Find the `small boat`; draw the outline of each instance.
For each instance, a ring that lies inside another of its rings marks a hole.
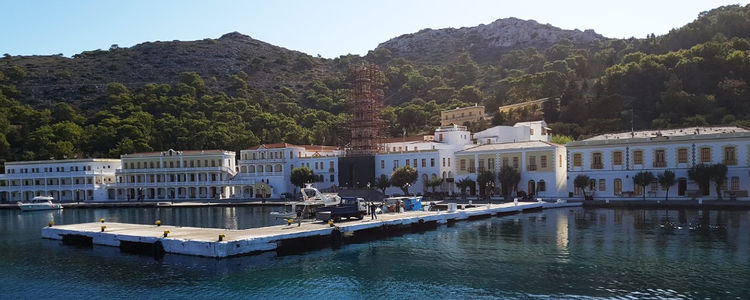
[[[53,197],[47,196],[37,196],[33,198],[28,202],[17,202],[19,208],[23,211],[28,211],[49,210],[55,210],[62,209],[62,204],[58,203],[53,203]]]

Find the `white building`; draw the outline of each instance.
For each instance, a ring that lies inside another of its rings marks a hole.
[[[291,171],[294,167],[306,166],[311,169],[316,177],[315,187],[322,190],[330,189],[337,185],[338,157],[344,152],[333,146],[302,146],[284,143],[279,144],[265,144],[241,151],[238,176],[232,181],[238,198],[280,198],[285,193],[294,194],[296,189],[290,181]]]
[[[109,200],[125,201],[148,200],[191,200],[231,198],[234,193],[229,182],[236,173],[236,164],[235,152],[220,150],[206,150],[176,151],[171,149],[167,151],[127,154],[121,156],[122,168],[116,170],[116,183],[109,187],[107,196]]]
[[[520,122],[513,125],[515,126],[496,126],[473,134],[473,137],[478,144],[508,143],[530,141],[550,141],[551,139],[547,125],[545,121],[534,121],[530,122]]]
[[[30,161],[20,162],[6,162],[5,167],[5,174],[0,174],[0,202],[28,201],[35,196],[44,195],[54,197],[55,201],[106,201],[106,185],[114,183],[115,179],[115,171],[120,168],[120,159],[70,159],[65,160]]]
[[[643,131],[600,135],[584,140],[567,143],[568,161],[568,188],[575,195],[582,195],[580,190],[574,190],[573,180],[579,175],[588,175],[591,179],[591,188],[596,199],[640,199],[645,191],[647,198],[656,199],[664,199],[667,192],[654,182],[644,190],[633,183],[633,176],[642,171],[652,172],[656,177],[667,169],[675,173],[678,183],[669,190],[669,199],[715,198],[715,185],[711,183],[710,196],[701,195],[696,184],[687,178],[688,169],[698,164],[716,164],[721,163],[729,167],[725,184],[722,188],[724,195],[747,199],[747,192],[750,187],[749,173],[750,153],[750,130],[729,125],[729,127],[695,127],[678,129]]]
[[[528,141],[480,145],[456,153],[456,160],[458,165],[456,173],[456,180],[467,178],[476,181],[478,172],[489,171],[495,174],[496,187],[500,186],[497,176],[503,166],[511,166],[519,172],[521,177],[517,190],[545,198],[562,196],[567,194],[566,167],[566,158],[565,147],[544,141],[533,141]],[[473,194],[473,190],[468,192]]]

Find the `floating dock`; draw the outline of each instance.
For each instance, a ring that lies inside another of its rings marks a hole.
[[[261,253],[266,251],[297,252],[338,244],[346,240],[361,237],[391,235],[406,231],[433,229],[442,224],[448,224],[458,221],[485,218],[493,216],[549,208],[578,206],[582,203],[510,203],[485,205],[453,211],[415,211],[400,213],[379,214],[377,220],[371,220],[369,215],[362,220],[353,220],[336,223],[332,226],[323,222],[303,222],[299,227],[297,223],[290,225],[280,225],[239,230],[134,224],[103,222],[51,226],[42,229],[42,238],[62,240],[64,244],[72,244],[92,246],[99,245],[118,247],[127,252],[149,253],[158,256],[167,253],[219,258]]]

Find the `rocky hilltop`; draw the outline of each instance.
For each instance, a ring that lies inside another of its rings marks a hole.
[[[416,33],[402,35],[380,44],[377,49],[388,49],[394,57],[400,57],[410,60],[436,64],[443,63],[463,52],[469,52],[476,61],[485,63],[496,61],[504,54],[512,50],[521,49],[528,47],[545,48],[563,40],[570,40],[575,46],[585,46],[597,41],[607,39],[592,30],[566,30],[546,24],[540,24],[533,20],[523,20],[515,18],[505,18],[486,25],[472,27],[437,29],[425,29]]]

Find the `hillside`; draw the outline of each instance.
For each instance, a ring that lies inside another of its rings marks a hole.
[[[59,102],[78,102],[75,100],[92,99],[103,94],[108,82],[119,82],[130,88],[139,88],[148,83],[160,83],[173,84],[178,81],[180,72],[195,72],[205,79],[209,87],[219,90],[226,90],[232,82],[227,77],[243,72],[253,79],[246,82],[252,88],[271,89],[283,86],[298,86],[308,84],[315,75],[332,72],[330,60],[316,58],[300,52],[290,50],[253,39],[234,31],[216,39],[207,39],[196,41],[147,42],[128,48],[113,47],[108,50],[85,51],[70,58],[59,56],[17,56],[4,59],[1,63],[19,66],[25,70],[25,79],[16,86],[21,92],[20,101],[34,105]]]
[[[346,147],[351,120],[347,70],[367,60],[376,63],[383,72],[385,108],[382,113],[388,135],[428,133],[439,125],[440,110],[476,104],[484,105],[493,118],[468,125],[473,132],[495,125],[538,119],[537,108],[521,108],[499,113],[498,107],[552,96],[560,101],[548,101],[540,108],[554,133],[576,137],[631,128],[641,129],[728,124],[750,126],[750,6],[727,6],[700,13],[696,20],[663,36],[650,36],[644,39],[607,39],[591,31],[572,31],[512,18],[470,28],[426,30],[389,40],[363,57],[352,55],[326,60],[265,43],[237,33],[199,41],[148,42],[127,48],[87,51],[72,58],[57,56],[4,56],[0,61],[0,161],[81,157],[115,157],[124,153],[170,149],[243,149],[262,143],[322,144]]]
[[[533,20],[523,20],[515,18],[506,18],[497,20],[489,24],[472,27],[436,29],[425,29],[412,34],[405,34],[380,44],[375,50],[386,49],[395,57],[403,58],[411,61],[435,64],[447,63],[462,53],[469,53],[478,63],[488,63],[497,62],[505,54],[513,50],[518,50],[527,48],[544,49],[564,40],[570,41],[574,46],[584,48],[589,46],[593,43],[608,40],[592,30],[565,30],[546,24],[540,24]]]

